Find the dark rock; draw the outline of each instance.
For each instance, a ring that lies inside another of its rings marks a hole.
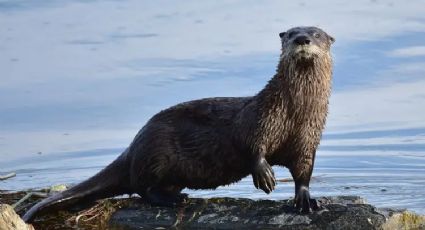
[[[386,220],[385,215],[378,212],[373,206],[366,204],[364,200],[358,197],[347,196],[345,197],[331,197],[319,199],[322,209],[318,211],[306,215],[295,213],[292,207],[292,202],[288,200],[279,201],[263,200],[256,201],[248,199],[219,198],[207,199],[190,199],[187,204],[182,207],[176,208],[170,208],[152,207],[141,202],[133,202],[131,206],[124,207],[113,214],[109,221],[110,227],[118,229],[159,229],[163,228],[204,229],[324,229],[381,229]]]
[[[198,199],[191,199],[182,207],[175,208],[153,207],[145,203],[139,198],[116,198],[101,200],[93,204],[87,204],[58,212],[52,212],[37,218],[33,224],[35,229],[115,229],[119,230],[132,229],[244,229],[330,229],[381,229],[386,230],[403,229],[425,229],[425,217],[404,210],[384,209],[377,209],[371,205],[367,204],[365,200],[356,196],[340,196],[336,197],[325,197],[317,199],[322,209],[306,215],[293,212],[292,201],[288,200],[275,201],[226,198]],[[0,193],[0,202],[12,204],[27,194],[27,191],[17,193]],[[32,196],[17,213],[22,214],[42,198]]]

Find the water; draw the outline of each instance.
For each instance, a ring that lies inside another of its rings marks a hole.
[[[255,1],[220,1],[210,2],[188,1],[175,3],[161,2],[151,3],[137,0],[109,1],[58,1],[0,0],[0,173],[15,171],[18,177],[0,182],[0,189],[17,190],[43,187],[61,183],[76,183],[94,174],[114,159],[130,142],[136,133],[151,116],[166,107],[184,101],[202,97],[251,95],[261,89],[274,72],[279,54],[278,33],[295,25],[318,25],[337,39],[332,49],[335,62],[333,89],[327,126],[318,155],[311,188],[315,196],[338,195],[360,195],[379,207],[406,208],[425,214],[425,67],[425,3],[419,0],[406,3],[391,1],[347,1],[331,0],[325,3],[271,1],[266,4]],[[283,199],[293,196],[293,183],[279,183],[277,189],[269,196],[253,188],[251,178],[245,178],[241,182],[212,191],[189,191],[190,195],[199,197],[226,196],[271,199]],[[277,178],[289,178],[287,169],[275,168]]]
[[[364,197],[371,203],[379,207],[405,208],[420,213],[425,213],[425,156],[390,153],[383,155],[376,155],[368,154],[362,155],[340,154],[336,155],[326,152],[319,152],[311,186],[312,195],[317,196],[352,195],[358,195]],[[63,184],[76,183],[94,174],[115,158],[122,149],[106,149],[87,152],[76,152],[69,154],[40,155],[27,159],[11,162],[15,166],[9,167],[1,164],[3,170],[17,172],[17,177],[0,183],[2,189],[16,190],[48,187],[55,184]],[[193,197],[242,197],[256,199],[287,199],[293,196],[294,184],[290,182],[279,182],[275,191],[268,195],[253,186],[251,177],[247,177],[238,183],[228,186],[221,187],[215,190],[185,191]],[[274,167],[277,179],[285,179],[290,178],[287,168]]]

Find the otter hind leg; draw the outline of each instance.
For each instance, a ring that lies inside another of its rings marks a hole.
[[[182,188],[178,188],[173,186],[168,186],[170,187],[151,187],[146,190],[143,194],[138,194],[142,196],[142,199],[153,206],[174,207],[179,206],[183,204],[187,201],[188,197],[188,195],[184,193],[181,193]]]
[[[320,209],[320,206],[316,199],[311,199],[308,187],[302,186],[300,186],[296,194],[294,202],[294,206],[297,210],[298,212],[303,213],[311,213],[312,211],[316,211]]]

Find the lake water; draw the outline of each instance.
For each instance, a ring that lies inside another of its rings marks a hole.
[[[360,154],[353,152],[328,152],[324,151],[318,153],[316,164],[311,185],[312,196],[358,195],[364,198],[369,202],[379,207],[405,208],[425,215],[425,158],[423,154],[412,154],[389,151]],[[48,187],[55,184],[71,184],[76,183],[94,174],[115,158],[120,149],[105,149],[86,152],[78,152],[62,154],[42,155],[15,161],[0,165],[3,172],[12,171],[18,173],[15,178],[0,182],[1,189],[17,190]],[[293,196],[294,182],[279,182],[275,191],[268,195],[261,191],[254,188],[251,177],[247,177],[238,183],[213,190],[197,191],[185,191],[193,197],[242,197],[256,199],[287,199]],[[287,179],[291,176],[286,168],[274,167],[277,179]]]
[[[256,94],[274,73],[280,51],[278,33],[295,25],[317,25],[337,38],[332,50],[334,61],[333,89],[327,126],[317,157],[311,188],[313,196],[344,195],[360,195],[378,207],[406,208],[425,215],[425,41],[425,3],[420,0],[413,0],[406,4],[400,1],[346,1],[332,0],[324,3],[270,1],[266,4],[255,1],[218,1],[210,2],[188,1],[171,3],[167,1],[150,2],[137,0],[107,1],[56,1],[0,0],[0,173],[17,172],[17,177],[0,182],[0,190],[16,190],[45,187],[55,184],[79,182],[100,170],[117,156],[149,118],[158,111],[176,103],[197,98],[220,96],[243,96]],[[212,191],[187,191],[194,197],[228,196],[261,199],[285,199],[293,196],[293,182],[280,183],[270,196],[254,188],[250,178],[245,178],[241,182]],[[290,177],[286,169],[275,168],[278,180]]]

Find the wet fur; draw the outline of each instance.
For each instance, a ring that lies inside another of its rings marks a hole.
[[[73,204],[126,193],[137,193],[143,197],[159,194],[163,197],[178,195],[182,189],[214,189],[219,186],[234,183],[251,174],[256,175],[255,166],[261,172],[265,167],[259,163],[261,159],[266,159],[265,165],[278,165],[287,167],[291,172],[296,183],[296,196],[308,185],[314,165],[315,153],[320,141],[322,131],[325,124],[331,87],[332,61],[329,49],[333,40],[330,36],[318,41],[309,53],[309,58],[298,55],[291,39],[286,33],[282,33],[282,52],[276,74],[258,94],[252,97],[209,98],[182,103],[162,111],[151,118],[145,126],[140,130],[127,150],[114,162],[95,176],[69,190],[46,199],[35,206],[23,217],[27,221],[32,221],[35,216],[47,211],[66,207]],[[318,28],[309,27],[291,28],[304,32],[309,28],[316,30],[329,36]]]

